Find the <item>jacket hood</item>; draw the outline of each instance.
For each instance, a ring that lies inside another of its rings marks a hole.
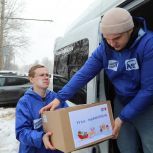
[[[34,97],[39,100],[43,98],[37,93],[33,90],[33,87],[30,87],[25,93],[24,95],[28,95]],[[47,88],[46,93],[46,100],[48,98],[51,91],[50,92]]]
[[[137,35],[135,39],[134,38],[133,43],[130,43],[132,44],[128,47],[130,48],[134,46],[135,46],[135,45],[147,32],[148,31],[147,28],[145,19],[141,17],[136,17],[134,18],[135,28],[137,32]]]

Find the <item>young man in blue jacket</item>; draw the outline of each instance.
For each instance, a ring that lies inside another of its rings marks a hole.
[[[56,96],[56,93],[52,92],[47,89],[49,85],[50,82],[48,70],[45,66],[41,65],[34,65],[29,71],[29,77],[31,84],[32,82],[32,87],[28,89],[25,93],[23,97],[22,96],[17,104],[16,111],[16,137],[17,139],[20,143],[19,149],[19,153],[62,153],[61,151],[55,150],[55,149],[51,144],[49,137],[53,134],[49,132],[48,133],[44,133],[42,126],[42,121],[40,113],[39,115],[39,110],[43,107],[50,103]],[[69,106],[63,101],[59,106],[58,108],[61,108]]]
[[[117,141],[119,149],[121,153],[138,153],[140,145],[142,148],[144,153],[153,153],[153,85],[153,72],[152,68],[153,64],[153,33],[146,28],[146,24],[143,18],[132,18],[129,12],[124,9],[120,8],[113,8],[106,12],[101,21],[101,28],[103,39],[100,45],[96,49],[83,66],[72,78],[63,88],[62,90],[58,92],[55,100],[47,106],[43,108],[40,112],[42,112],[47,109],[53,109],[57,107],[62,101],[68,99],[79,89],[85,85],[93,78],[103,69],[112,83],[115,89],[114,111],[115,121],[113,131],[114,138],[118,138]]]

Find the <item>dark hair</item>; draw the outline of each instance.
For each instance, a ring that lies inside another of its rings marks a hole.
[[[29,77],[34,77],[35,75],[35,70],[39,68],[45,68],[45,66],[43,65],[38,64],[33,66],[29,69],[28,76]]]

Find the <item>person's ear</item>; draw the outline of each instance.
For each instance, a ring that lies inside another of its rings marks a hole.
[[[33,79],[33,77],[29,77],[29,80],[32,84],[33,82],[34,77]]]

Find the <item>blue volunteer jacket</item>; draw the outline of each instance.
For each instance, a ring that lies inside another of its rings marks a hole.
[[[19,101],[16,108],[16,139],[20,141],[19,152],[20,153],[61,153],[61,151],[56,150],[54,151],[45,149],[42,139],[44,133],[43,130],[42,126],[41,115],[39,114],[39,110],[43,107],[50,103],[55,97],[56,95],[57,94],[48,90],[46,92],[46,97],[44,101],[42,100],[41,96],[40,96],[31,89],[33,88],[29,88],[24,95]],[[60,108],[69,106],[64,102],[62,102],[59,107]]]
[[[64,86],[62,90],[57,93],[57,98],[60,100],[64,100],[68,99],[78,90],[85,85],[103,69],[104,69],[109,79],[110,79],[114,86],[116,94],[119,98],[125,107],[121,112],[119,116],[123,121],[131,120],[132,119],[141,112],[145,110],[148,106],[153,104],[153,72],[152,68],[153,64],[153,32],[148,31],[144,19],[139,18],[139,21],[143,26],[139,29],[137,38],[135,40],[129,48],[125,48],[123,51],[119,52],[109,47],[107,43],[103,40],[97,48],[92,54],[81,69],[76,73],[68,83],[68,84]]]

